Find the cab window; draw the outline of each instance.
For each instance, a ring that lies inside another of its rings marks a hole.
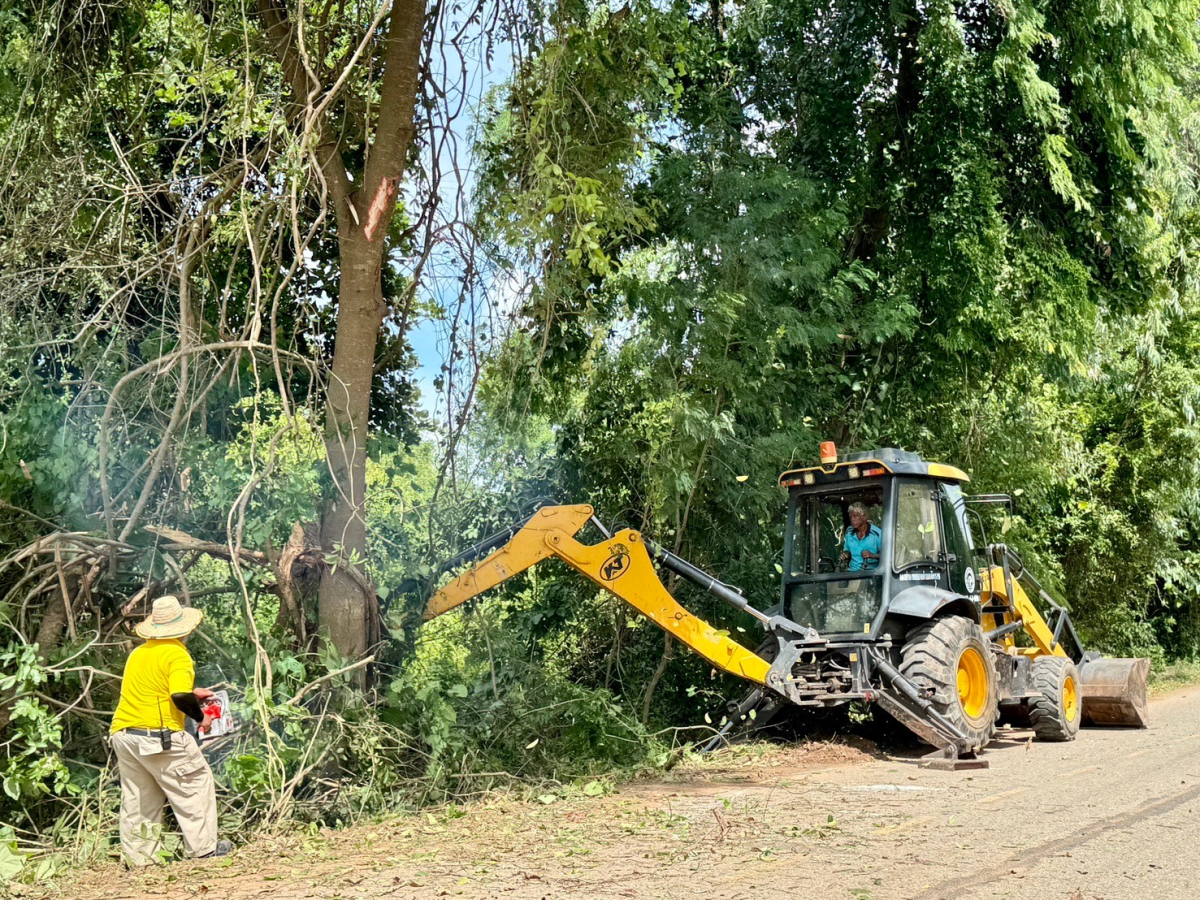
[[[861,503],[866,507],[870,523],[878,526],[883,518],[882,491],[877,487],[873,489],[801,498],[797,505],[790,577],[796,577],[807,574],[834,572],[840,570],[839,562],[849,524],[849,508],[852,503]]]
[[[927,483],[901,483],[898,488],[893,553],[893,568],[897,571],[919,564],[940,564],[942,551],[941,531],[938,525],[939,512],[937,495]]]
[[[974,542],[965,512],[961,489],[954,485],[943,485],[941,501],[943,517],[944,532],[949,549],[960,559],[970,561],[972,557]]]

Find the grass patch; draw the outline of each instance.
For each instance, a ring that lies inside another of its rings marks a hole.
[[[1164,694],[1181,687],[1200,684],[1200,660],[1178,660],[1161,667],[1152,667],[1149,679],[1149,695],[1154,696]]]

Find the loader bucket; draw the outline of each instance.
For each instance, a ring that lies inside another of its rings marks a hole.
[[[1079,665],[1082,706],[1082,725],[1148,727],[1147,682],[1150,662],[1149,658],[1098,658]]]

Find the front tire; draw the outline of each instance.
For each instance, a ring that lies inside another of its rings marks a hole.
[[[997,678],[990,648],[980,626],[964,616],[948,616],[930,621],[912,630],[901,651],[900,672],[921,690],[929,693],[935,709],[966,735],[972,746],[981,749],[991,740],[998,711]]]
[[[1034,689],[1041,692],[1041,696],[1029,699],[1030,723],[1038,740],[1061,742],[1073,740],[1079,731],[1081,719],[1080,712],[1079,677],[1075,664],[1066,657],[1046,656],[1036,658],[1032,665],[1032,681]]]

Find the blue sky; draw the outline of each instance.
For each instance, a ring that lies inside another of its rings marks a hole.
[[[462,68],[458,67],[458,51],[449,45],[434,44],[435,70],[440,70],[446,90],[446,106],[462,104],[462,113],[451,119],[449,137],[435,148],[427,146],[423,163],[428,173],[436,159],[441,166],[441,210],[457,212],[442,215],[443,219],[470,215],[475,184],[474,161],[470,156],[470,140],[482,99],[488,91],[508,78],[512,71],[511,44],[497,42],[490,64],[485,60],[476,34],[475,40],[462,48]],[[431,413],[445,415],[445,398],[435,391],[433,383],[440,374],[450,348],[450,322],[422,316],[409,332],[408,337],[419,362],[414,374],[421,392],[421,407]],[[420,292],[423,301],[431,301],[451,311],[458,302],[458,285],[463,273],[462,261],[445,247],[427,264]],[[435,132],[446,127],[444,119],[434,123]],[[446,117],[445,107],[434,115]],[[485,304],[492,298],[486,296],[478,299]],[[447,177],[457,170],[459,178]],[[446,76],[446,69],[457,70]],[[453,165],[456,154],[458,166]]]

